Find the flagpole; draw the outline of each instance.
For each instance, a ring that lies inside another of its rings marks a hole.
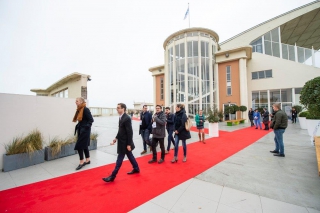
[[[189,29],[190,27],[190,16],[189,3],[188,4],[188,9],[189,15],[188,13],[189,19]]]

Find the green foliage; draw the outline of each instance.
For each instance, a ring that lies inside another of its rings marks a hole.
[[[43,138],[41,133],[36,129],[32,131],[25,137],[18,137],[14,138],[12,142],[6,145],[5,144],[6,154],[9,155],[24,153],[30,153],[30,154],[38,150],[44,149],[43,148]]]
[[[235,114],[236,111],[239,111],[239,107],[236,105],[232,105],[228,106],[225,106],[224,111],[225,115],[231,114]]]
[[[305,83],[305,84],[301,91],[300,102],[307,108],[310,113],[310,116],[313,117],[320,117],[320,77],[317,77],[313,79]]]
[[[218,112],[217,117],[218,115],[219,119],[220,122],[223,121],[224,113],[222,109],[221,108]]]
[[[242,113],[241,114],[242,119],[243,117],[243,111],[244,113],[247,109],[247,107],[242,105],[239,107],[239,109]]]
[[[90,140],[97,140],[98,136],[99,136],[97,132],[92,132],[90,135]]]
[[[296,112],[298,113],[302,112],[302,106],[298,105],[296,105],[292,107],[295,108]]]
[[[308,117],[306,116],[310,113],[308,111],[304,111],[300,113],[299,112],[298,117]]]
[[[320,116],[308,113],[306,116],[306,120],[307,119],[320,120]]]
[[[265,113],[264,112],[263,108],[259,107],[258,110],[259,113],[261,114]]]
[[[51,148],[51,152],[52,156],[54,156],[58,154],[61,150],[61,147],[68,144],[76,142],[75,137],[71,137],[66,139],[59,139],[56,137],[54,137],[49,143],[49,147]]]
[[[240,108],[238,107],[240,106],[234,105],[230,106],[234,108],[233,109],[234,113],[231,114],[233,114],[237,112],[237,110],[238,112]]]
[[[219,122],[218,110],[217,109],[215,105],[212,110],[210,107],[207,112],[207,116],[206,120],[207,119],[209,123],[214,123]]]

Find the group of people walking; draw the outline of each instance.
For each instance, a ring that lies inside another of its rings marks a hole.
[[[265,108],[263,108],[263,113],[260,113],[258,109],[256,109],[253,111],[251,107],[248,112],[248,116],[251,124],[251,128],[253,126],[257,127],[254,129],[258,129],[259,126],[262,131],[262,129],[261,118],[265,128],[264,126],[264,130],[269,130],[269,113],[267,109]]]

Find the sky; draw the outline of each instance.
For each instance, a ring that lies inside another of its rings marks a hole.
[[[38,88],[45,89],[62,78],[74,72],[91,75],[92,80],[88,82],[88,97],[90,106],[101,107],[114,107],[120,102],[126,103],[128,108],[132,108],[134,102],[153,102],[153,80],[148,68],[164,64],[164,54],[163,43],[167,37],[175,32],[189,27],[189,18],[191,27],[201,27],[211,29],[219,35],[219,43],[224,41],[254,26],[291,10],[314,1],[306,0],[231,0],[227,1],[205,0],[94,0],[0,0],[0,93],[35,95],[30,89]],[[189,4],[190,15],[187,19],[183,20]]]

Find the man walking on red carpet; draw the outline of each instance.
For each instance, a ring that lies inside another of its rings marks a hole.
[[[133,170],[127,173],[129,175],[137,173],[141,172],[140,171],[138,164],[135,158],[132,153],[132,151],[135,147],[133,141],[133,133],[131,120],[130,116],[125,113],[126,109],[126,105],[120,102],[117,106],[117,110],[120,117],[119,118],[119,127],[118,132],[116,137],[111,144],[111,145],[115,144],[118,139],[117,151],[118,155],[115,168],[110,176],[105,178],[101,178],[106,182],[109,182],[114,181],[118,172],[121,167],[123,160],[125,156],[126,155],[132,165],[133,169]]]

